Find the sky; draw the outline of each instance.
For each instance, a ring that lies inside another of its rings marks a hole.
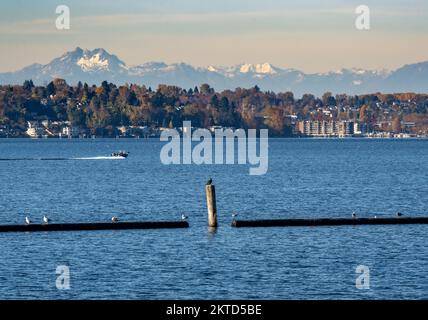
[[[405,64],[428,60],[428,0],[422,0],[322,0],[210,0],[56,0],[0,0],[0,72],[14,71],[34,63],[47,63],[66,52],[78,47],[90,49],[103,48],[116,55],[128,65],[134,65],[152,61],[171,63],[183,62],[198,66],[228,66],[244,63],[261,63],[268,62],[278,67],[298,69],[308,73],[323,72],[355,67],[369,69],[395,69]],[[354,26],[357,15],[354,10],[360,5],[366,5],[371,9],[370,30],[359,30]],[[70,8],[71,30],[57,30],[55,24],[57,16],[56,7],[63,4]]]

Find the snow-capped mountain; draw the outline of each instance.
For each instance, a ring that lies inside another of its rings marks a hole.
[[[232,77],[238,74],[243,74],[266,75],[270,75],[278,73],[281,69],[275,67],[268,63],[261,64],[242,64],[230,67],[220,67],[210,66],[206,69],[211,72],[216,72],[220,73],[224,75],[228,75]]]
[[[66,53],[45,65],[34,64],[15,72],[0,73],[0,84],[21,84],[26,80],[31,79],[37,84],[47,83],[55,78],[64,78],[69,84],[74,84],[80,81],[90,84],[98,84],[104,80],[118,84],[129,83],[143,84],[154,88],[161,84],[176,85],[185,88],[197,86],[203,83],[208,83],[217,90],[232,89],[239,87],[247,88],[257,85],[263,90],[270,90],[278,92],[291,91],[299,96],[305,93],[311,93],[319,96],[328,91],[335,93],[360,94],[374,92],[397,92],[401,91],[428,92],[428,62],[407,65],[395,71],[354,69],[342,69],[326,73],[307,74],[298,70],[290,68],[285,69],[276,67],[268,63],[254,64],[245,63],[233,66],[209,66],[205,68],[195,67],[185,63],[169,64],[161,62],[150,62],[134,66],[128,66],[116,56],[101,48],[90,50],[85,50],[78,47],[74,50]]]
[[[76,73],[127,73],[128,68],[124,62],[120,60],[117,56],[110,54],[104,49],[100,48],[92,50],[82,49],[78,47],[73,51],[66,53],[60,57],[55,59],[50,63],[44,67],[43,71],[47,73],[54,72],[62,74],[67,73],[73,75]]]
[[[78,47],[73,51],[67,52],[61,56],[52,60],[49,64],[43,65],[37,63],[16,72],[0,74],[0,83],[21,83],[23,79],[32,79],[35,83],[42,84],[43,82],[50,81],[54,78],[61,78],[65,79],[70,83],[76,83],[79,81],[87,81],[97,83],[104,80],[115,81],[121,81],[121,77],[128,74],[128,66],[116,56],[110,54],[103,49],[85,50]]]

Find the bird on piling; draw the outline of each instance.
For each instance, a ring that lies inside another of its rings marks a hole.
[[[184,214],[181,215],[181,220],[186,221],[188,218],[189,217]]]
[[[47,215],[44,215],[43,218],[43,222],[44,224],[48,224],[50,221],[50,220]]]
[[[115,222],[119,222],[119,218],[115,216],[114,216],[111,218],[112,222],[117,223]]]
[[[206,184],[208,187],[208,185],[212,185],[212,181],[213,182],[212,178],[209,178],[209,179]]]
[[[400,212],[397,212],[396,215],[397,217],[401,217],[404,215]]]
[[[32,223],[32,222],[28,216],[26,216],[25,219],[25,223],[28,225]]]
[[[232,218],[235,219],[238,215],[238,213],[234,212],[232,214]]]
[[[357,218],[357,215],[355,211],[353,211],[352,216],[354,219]]]

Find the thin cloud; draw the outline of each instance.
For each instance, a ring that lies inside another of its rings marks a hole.
[[[342,24],[355,15],[354,6],[343,6],[342,7],[303,9],[288,11],[284,10],[274,11],[267,11],[216,13],[190,14],[123,14],[76,16],[71,15],[71,29],[66,32],[72,33],[87,32],[97,33],[99,28],[105,28],[111,32],[119,32],[123,29],[131,27],[141,27],[140,33],[145,31],[147,27],[168,26],[173,25],[182,26],[197,26],[201,29],[189,29],[192,33],[209,28],[217,23],[217,28],[221,31],[223,25],[231,24],[239,28],[227,30],[231,33],[238,32],[255,32],[259,28],[266,31],[270,28],[274,31],[278,28],[297,28],[308,31],[328,30]],[[57,35],[59,30],[55,29],[55,15],[51,19],[39,19],[28,21],[21,21],[13,23],[0,23],[0,34],[7,35]],[[391,29],[395,18],[400,18],[404,19],[409,17],[426,19],[427,13],[411,8],[399,12],[395,8],[378,10],[373,7],[372,12],[373,16],[388,22],[388,27],[392,31],[402,27],[398,26]],[[348,26],[353,26],[353,20],[349,20]],[[337,32],[342,31],[338,28]],[[215,33],[216,29],[211,31]]]

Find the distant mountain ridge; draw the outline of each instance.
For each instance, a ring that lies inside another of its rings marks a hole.
[[[405,92],[428,93],[428,61],[414,64],[409,64],[393,71],[378,71],[359,69],[342,69],[334,72],[310,74],[294,69],[285,69],[276,67],[268,63],[256,64],[242,64],[230,67],[212,66],[205,68],[196,67],[183,63],[168,64],[161,62],[150,62],[134,66],[129,66],[115,55],[101,48],[89,50],[78,47],[74,50],[66,53],[45,65],[39,64],[33,64],[15,72],[0,73],[0,84],[21,84],[26,80],[32,79],[34,83],[39,85],[50,81],[55,78],[62,78],[71,84],[75,84],[79,81],[91,84],[98,84],[105,80],[118,84],[131,83],[142,84],[155,88],[160,84],[176,85],[185,88],[197,86],[203,83],[208,83],[217,90],[234,89],[238,87],[247,88],[257,85],[263,90],[269,90],[277,92],[293,91],[297,96],[306,93],[311,93],[319,96],[328,91],[334,93],[359,94],[377,92]]]

